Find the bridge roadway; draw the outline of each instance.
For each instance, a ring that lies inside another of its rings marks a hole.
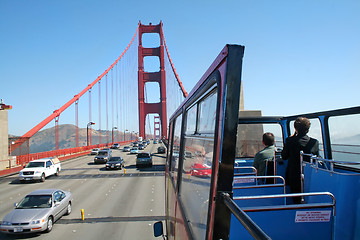
[[[161,145],[151,143],[144,151],[153,153],[153,168],[135,169],[135,156],[117,149],[112,151],[114,156],[124,156],[126,173],[122,170],[114,170],[108,171],[104,169],[104,164],[93,164],[94,154],[62,162],[62,170],[59,176],[51,176],[43,182],[20,184],[16,175],[0,178],[0,220],[13,209],[13,204],[20,201],[25,195],[36,189],[57,188],[69,191],[74,195],[72,214],[64,216],[54,224],[53,230],[49,233],[26,235],[7,235],[0,232],[0,239],[70,239],[95,239],[158,239],[153,236],[153,223],[165,219],[164,166],[166,154],[157,154],[157,147]],[[84,209],[85,220],[81,221],[81,209]]]

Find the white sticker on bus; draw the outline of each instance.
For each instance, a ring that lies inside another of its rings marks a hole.
[[[305,222],[329,222],[331,217],[331,211],[329,210],[325,211],[296,211],[295,223],[296,222],[300,223]]]

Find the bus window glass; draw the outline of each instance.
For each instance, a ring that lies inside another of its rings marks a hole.
[[[189,134],[185,134],[185,141],[183,170],[181,190],[180,190],[187,219],[196,239],[205,239],[208,208],[208,203],[210,191],[213,156],[215,123],[215,114],[216,108],[211,107],[207,104],[211,104],[216,106],[216,102],[211,102],[215,99],[217,95],[213,94],[198,104],[202,106],[208,106],[202,108],[200,115],[200,122],[208,117],[210,118],[199,128],[207,132],[213,132],[210,134],[203,134],[199,135]],[[193,112],[187,115],[187,125],[192,126],[196,125],[196,118],[192,117]],[[194,107],[187,112],[194,111],[195,107]]]
[[[314,138],[319,141],[319,153],[321,157],[324,157],[323,146],[322,134],[321,129],[321,125],[319,119],[315,118],[317,119],[309,119],[311,124],[309,131],[307,135],[310,137]],[[295,133],[294,125],[294,121],[291,121],[290,123],[290,127],[291,135]]]
[[[174,133],[173,144],[172,155],[171,159],[172,161],[170,165],[171,165],[171,170],[170,172],[176,184],[177,176],[177,174],[179,157],[180,145],[181,133],[182,115],[180,115],[176,118],[175,123]]]
[[[360,164],[360,125],[358,124],[360,121],[360,114],[356,114],[354,115],[350,115],[334,117],[329,117],[329,126],[331,143],[332,155],[334,160],[342,161],[359,162]],[[352,165],[353,167],[360,168],[358,165]]]
[[[217,100],[217,94],[213,93],[209,96],[199,104],[200,106],[199,126],[199,130],[197,130],[201,133],[214,133],[215,129],[215,124]]]
[[[262,137],[264,133],[269,132],[273,133],[275,137],[275,145],[279,150],[283,148],[283,139],[281,126],[278,124],[238,124],[238,133],[236,151],[236,158],[254,158],[255,154],[264,148],[262,141]]]
[[[169,139],[173,139],[173,123],[172,121],[169,125]],[[170,167],[171,162],[170,159],[172,158],[167,158],[167,166],[170,171],[170,169],[171,165]],[[169,141],[169,144],[168,149],[172,149],[173,145],[173,141]]]
[[[189,134],[194,134],[196,130],[196,123],[197,109],[197,105],[192,106],[187,112],[187,119],[186,132],[184,133]]]

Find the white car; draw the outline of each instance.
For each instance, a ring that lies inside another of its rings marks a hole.
[[[132,147],[130,151],[130,154],[138,154],[139,152],[139,151],[138,147]]]
[[[130,152],[131,148],[128,146],[124,146],[123,148],[123,152]]]
[[[99,148],[95,148],[91,150],[93,151],[90,152],[90,155],[97,155],[100,150]]]

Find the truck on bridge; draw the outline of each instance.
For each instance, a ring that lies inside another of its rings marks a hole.
[[[52,157],[54,158],[46,158],[30,161],[25,167],[25,168],[20,171],[19,175],[19,179],[21,183],[24,183],[28,181],[39,180],[44,183],[46,177],[53,175],[54,175],[58,176],[60,171],[61,171],[61,164],[58,158],[56,157]]]

